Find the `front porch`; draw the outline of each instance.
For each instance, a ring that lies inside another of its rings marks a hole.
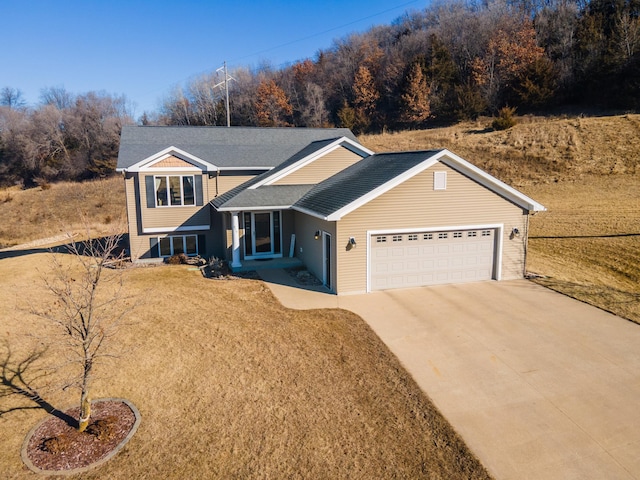
[[[295,257],[286,257],[282,258],[269,258],[254,260],[243,260],[240,266],[234,267],[230,265],[231,271],[235,273],[253,271],[265,269],[281,269],[301,267],[304,265],[302,261]]]

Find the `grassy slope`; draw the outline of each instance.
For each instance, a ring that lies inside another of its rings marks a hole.
[[[261,281],[249,280],[211,281],[183,266],[129,269],[124,273],[128,292],[138,294],[146,303],[129,318],[133,325],[122,331],[121,344],[131,352],[117,363],[117,369],[101,369],[102,373],[117,372],[95,382],[94,398],[116,395],[131,400],[141,411],[142,423],[135,437],[111,462],[82,478],[345,478],[417,478],[476,479],[487,478],[486,472],[397,361],[360,317],[343,310],[297,311],[284,309]],[[49,305],[35,269],[46,269],[48,254],[41,253],[0,260],[0,305],[21,307]],[[33,478],[20,463],[19,450],[27,431],[46,414],[40,410],[19,410],[0,416],[0,470],[3,478]],[[37,336],[45,331],[20,308],[0,309],[1,336],[14,350],[14,361],[30,351],[32,338],[21,336],[27,330]],[[74,392],[50,391],[43,396],[59,409],[78,401]],[[0,399],[0,409],[33,405],[25,398]],[[0,360],[6,360],[0,344]],[[29,290],[29,299],[20,294]]]
[[[488,127],[490,120],[463,123],[447,128],[365,136],[360,138],[362,143],[375,151],[416,150],[435,148],[446,148],[486,170],[500,179],[517,187],[525,185],[577,179],[586,174],[606,175],[611,174],[640,174],[640,158],[637,153],[640,142],[640,115],[583,118],[551,118],[529,117],[519,118],[519,124],[507,131],[491,131]]]
[[[56,236],[63,233],[71,233],[86,232],[85,220],[94,235],[104,234],[115,227],[126,231],[126,219],[124,189],[124,181],[119,175],[111,178],[81,183],[63,182],[51,185],[46,191],[39,188],[24,190],[16,188],[0,189],[0,248],[29,242],[37,239]]]
[[[447,128],[361,137],[361,141],[372,150],[381,151],[447,148],[518,188],[547,207],[548,211],[537,214],[531,219],[528,270],[547,277],[537,281],[552,288],[640,323],[640,236],[623,236],[640,232],[640,115],[619,116],[584,118],[524,118],[512,129],[501,132],[487,130],[488,120],[461,124]]]

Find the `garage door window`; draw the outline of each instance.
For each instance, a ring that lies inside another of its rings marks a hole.
[[[376,238],[376,242],[379,243],[386,243],[387,241],[387,240],[386,236],[377,236]]]

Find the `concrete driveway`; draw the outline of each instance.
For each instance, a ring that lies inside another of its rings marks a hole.
[[[276,273],[260,272],[276,296],[289,308],[339,307],[353,311],[365,319],[384,342],[395,354],[490,472],[499,479],[640,479],[640,326],[526,281],[491,282],[378,292],[366,295],[336,296],[292,287],[287,279]]]

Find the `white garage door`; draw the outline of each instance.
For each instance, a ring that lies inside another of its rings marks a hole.
[[[487,280],[493,279],[495,243],[495,229],[475,229],[469,230],[388,234],[371,236],[370,248],[370,262],[371,290],[379,290],[451,283]]]

